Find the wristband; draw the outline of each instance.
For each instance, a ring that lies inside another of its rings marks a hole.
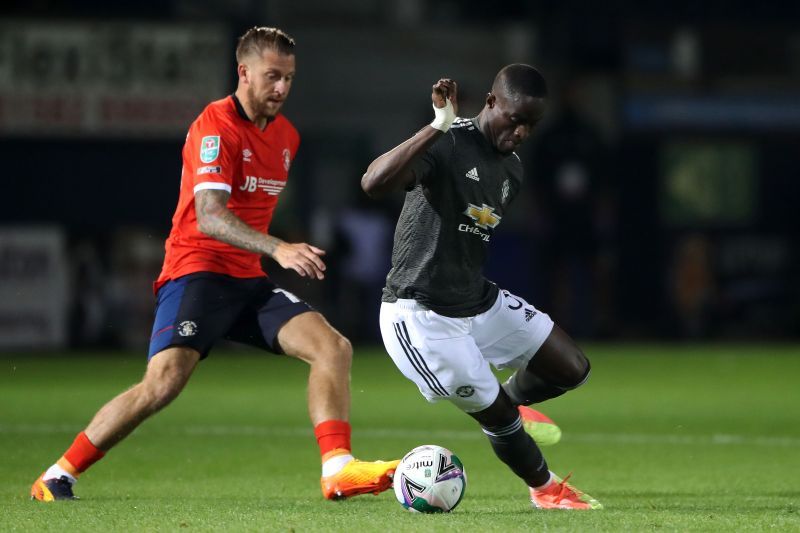
[[[452,102],[446,98],[446,104],[444,107],[440,108],[432,104],[434,110],[435,116],[434,120],[430,124],[430,126],[443,132],[447,132],[456,118],[453,107]]]

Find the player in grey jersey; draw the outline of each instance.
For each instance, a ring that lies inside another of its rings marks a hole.
[[[395,233],[392,265],[383,294],[380,318],[381,331],[386,349],[402,373],[414,382],[429,401],[449,400],[478,421],[498,457],[527,483],[532,504],[537,508],[600,509],[601,504],[551,473],[536,443],[525,430],[524,420],[542,415],[524,406],[557,397],[587,381],[591,365],[576,344],[543,312],[486,279],[482,272],[491,238],[522,183],[522,166],[514,150],[527,139],[543,115],[547,93],[545,79],[530,65],[512,64],[500,70],[477,118],[457,119],[457,83],[441,78],[431,89],[435,121],[371,163],[360,182],[365,192],[374,198],[402,188],[407,192]],[[490,368],[515,368],[514,374],[501,387]]]

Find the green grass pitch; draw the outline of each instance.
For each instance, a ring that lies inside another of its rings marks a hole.
[[[0,530],[141,531],[540,531],[800,531],[800,347],[783,345],[588,345],[583,347],[593,362],[593,377],[585,387],[540,406],[564,429],[561,443],[544,451],[551,468],[562,476],[572,471],[574,484],[599,499],[607,508],[596,512],[535,511],[529,505],[525,488],[493,455],[488,443],[472,420],[447,404],[428,405],[379,350],[358,349],[355,354],[352,384],[353,451],[362,459],[397,458],[416,445],[433,442],[451,449],[463,459],[469,478],[465,499],[452,514],[416,515],[403,511],[391,492],[339,502],[323,501],[319,488],[319,457],[306,414],[305,365],[293,360],[246,351],[217,350],[202,363],[181,398],[146,423],[82,477],[75,490],[82,500],[45,505],[28,500],[29,483],[58,457],[101,404],[140,378],[145,360],[140,354],[62,355],[4,354],[0,359]]]

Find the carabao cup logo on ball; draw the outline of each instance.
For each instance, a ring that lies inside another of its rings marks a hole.
[[[203,163],[210,163],[216,160],[219,154],[220,140],[220,136],[206,136],[202,138],[200,148],[200,158]]]
[[[457,506],[463,497],[466,485],[466,474],[460,459],[448,449],[435,445],[424,445],[411,450],[402,460],[396,470],[394,481],[394,490],[396,498],[403,507],[411,512],[434,513],[449,512]]]

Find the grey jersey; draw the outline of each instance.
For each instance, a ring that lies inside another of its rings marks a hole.
[[[482,272],[493,232],[502,219],[509,204],[519,190],[522,182],[522,166],[517,154],[501,155],[476,127],[476,119],[457,119],[449,130],[413,164],[415,183],[407,193],[395,231],[392,264],[383,293],[383,302],[395,302],[398,298],[411,299],[440,314],[452,317],[472,316],[488,310],[496,300],[498,287],[483,277]]]

